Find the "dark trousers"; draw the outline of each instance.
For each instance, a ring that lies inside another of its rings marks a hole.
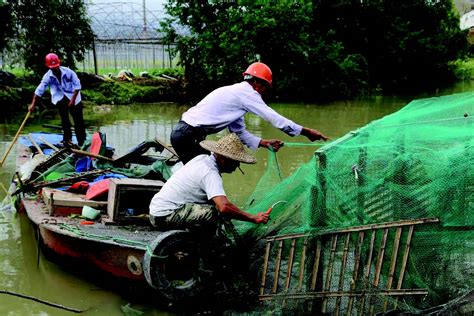
[[[170,136],[171,143],[173,148],[176,152],[184,164],[200,154],[209,154],[209,152],[201,147],[199,144],[207,135],[212,134],[204,129],[205,128],[194,127],[181,120],[180,120],[173,130]]]
[[[75,132],[77,140],[79,146],[82,146],[86,138],[85,126],[83,116],[83,106],[81,101],[79,103],[70,107],[68,106],[69,100],[66,96],[62,100],[57,103],[57,105],[61,119],[62,128],[63,132],[63,140],[65,143],[72,140],[71,123],[69,117],[69,112],[73,118],[74,124]]]

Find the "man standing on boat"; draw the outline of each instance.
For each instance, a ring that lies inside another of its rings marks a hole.
[[[197,155],[209,152],[199,146],[200,141],[204,140],[207,135],[216,133],[226,128],[232,133],[236,133],[242,142],[254,151],[259,147],[264,147],[277,151],[285,144],[279,139],[263,139],[252,134],[246,130],[243,116],[248,112],[256,114],[290,136],[304,135],[311,141],[320,140],[325,141],[329,138],[316,130],[301,126],[277,113],[263,101],[262,96],[267,95],[272,86],[272,72],[266,64],[259,62],[255,62],[249,66],[243,74],[244,81],[232,85],[219,88],[209,94],[195,106],[185,112],[171,134],[171,144],[183,162],[186,163]]]
[[[254,156],[247,153],[237,134],[233,133],[221,138],[218,142],[205,140],[200,142],[199,146],[212,153],[199,155],[194,158],[172,175],[159,192],[155,194],[150,204],[150,222],[159,229],[206,228],[211,230],[217,226],[219,216],[258,224],[267,222],[269,218],[263,211],[254,215],[242,210],[229,201],[223,188],[221,173],[231,173],[237,169],[241,163],[253,164],[257,162]]]
[[[80,94],[81,84],[76,73],[72,70],[66,67],[60,66],[60,61],[57,55],[53,53],[49,53],[45,58],[46,66],[50,69],[43,77],[34,94],[33,99],[29,107],[30,113],[35,109],[35,105],[48,87],[50,88],[51,98],[52,104],[57,106],[61,117],[63,136],[63,141],[65,146],[71,145],[72,135],[69,114],[73,117],[76,137],[79,146],[82,146],[86,138],[85,127],[83,116],[83,107]]]

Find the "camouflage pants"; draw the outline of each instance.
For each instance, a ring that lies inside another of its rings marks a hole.
[[[176,210],[171,215],[160,217],[150,216],[150,222],[156,227],[160,229],[178,229],[193,228],[216,229],[219,215],[215,206],[204,204],[196,204],[188,203]]]

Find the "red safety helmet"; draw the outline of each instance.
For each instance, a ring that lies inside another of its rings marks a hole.
[[[60,62],[59,58],[56,54],[52,53],[50,53],[46,55],[45,60],[46,66],[51,69],[56,68],[60,66]]]
[[[246,75],[250,75],[251,76],[256,77],[265,81],[271,86],[272,86],[272,72],[270,68],[265,64],[260,62],[256,62],[251,64],[243,74],[244,79]]]

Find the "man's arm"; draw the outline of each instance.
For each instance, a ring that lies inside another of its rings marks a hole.
[[[44,93],[46,89],[49,85],[49,80],[48,73],[46,73],[43,77],[40,83],[35,90],[32,101],[28,108],[29,112],[33,112],[37,103],[40,98]]]
[[[260,212],[254,215],[246,212],[240,209],[229,201],[226,196],[216,196],[211,199],[215,203],[216,207],[220,213],[232,219],[255,223],[258,224],[263,223],[267,223],[269,218],[268,215],[263,212]]]

